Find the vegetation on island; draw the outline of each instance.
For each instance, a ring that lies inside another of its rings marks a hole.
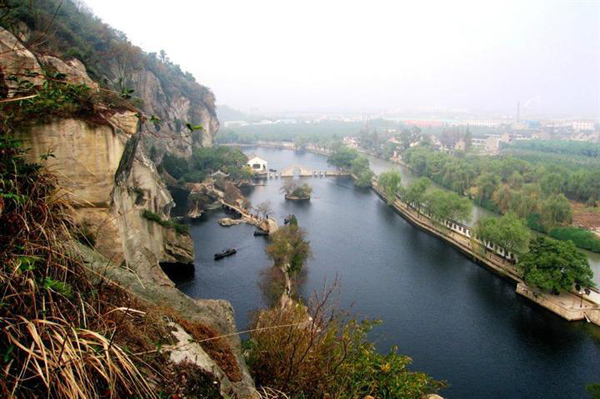
[[[267,386],[283,392],[292,398],[362,398],[370,396],[375,398],[420,399],[443,388],[445,384],[436,380],[424,373],[410,370],[409,366],[412,361],[409,357],[398,354],[395,347],[386,354],[380,354],[366,336],[376,323],[367,321],[360,322],[338,313],[328,304],[329,292],[312,300],[305,306],[275,307],[257,314],[252,325],[257,329],[250,334],[248,362],[257,386]],[[268,328],[275,325],[284,325],[290,327],[275,329]]]
[[[306,183],[301,184],[293,179],[289,179],[285,181],[280,190],[280,192],[284,193],[286,199],[295,200],[307,200],[311,198],[312,188]]]
[[[274,263],[269,290],[271,308],[257,312],[253,317],[250,338],[246,343],[247,361],[257,386],[273,392],[279,392],[291,398],[314,398],[321,397],[342,398],[367,397],[419,399],[444,387],[444,383],[435,380],[426,374],[409,370],[411,358],[397,354],[397,348],[392,348],[388,354],[380,354],[367,336],[377,321],[358,321],[332,306],[331,299],[335,286],[324,290],[321,295],[312,297],[305,306],[301,302],[289,303],[283,306],[278,302],[286,288],[285,276],[279,273],[282,267],[286,269],[292,279],[297,281],[310,255],[310,245],[305,237],[306,233],[295,220],[271,235],[267,253]]]
[[[529,252],[522,256],[516,266],[522,271],[524,280],[527,284],[548,292],[558,293],[564,291],[572,290],[576,283],[584,287],[591,287],[596,286],[592,280],[593,274],[586,255],[578,251],[573,243],[569,241],[559,241],[543,237],[539,237],[532,241],[529,247]]]
[[[303,269],[307,261],[311,255],[310,244],[306,239],[306,231],[300,227],[295,223],[291,223],[280,228],[274,233],[269,236],[269,244],[267,248],[267,254],[273,261],[276,266],[284,266],[292,277],[298,275]]]
[[[369,165],[369,160],[365,157],[359,156],[352,161],[350,170],[353,176],[356,178],[355,183],[356,186],[362,188],[367,188],[371,187],[372,181],[374,174]]]
[[[247,160],[247,156],[238,149],[222,146],[218,146],[213,148],[194,148],[190,161],[171,154],[166,154],[160,163],[159,168],[163,169],[171,176],[182,183],[187,182],[201,182],[212,172],[220,171],[228,175],[231,180],[251,179],[253,176],[253,172],[246,164]]]

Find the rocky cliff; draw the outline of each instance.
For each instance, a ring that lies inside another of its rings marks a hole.
[[[191,361],[220,379],[221,394],[243,398],[255,396],[254,386],[242,356],[231,306],[226,301],[194,300],[179,292],[161,269],[160,263],[189,264],[193,262],[193,244],[189,235],[174,228],[169,215],[175,203],[144,148],[149,144],[144,141],[158,133],[177,136],[180,140],[174,141],[182,153],[189,153],[194,145],[210,145],[218,123],[207,107],[197,107],[182,94],[174,102],[163,99],[164,87],[158,84],[139,81],[139,86],[151,100],[145,106],[168,120],[192,115],[197,120],[203,120],[208,128],[198,136],[177,131],[176,126],[164,133],[164,124],[149,131],[138,113],[126,107],[115,107],[105,99],[113,97],[91,79],[82,63],[75,59],[63,60],[57,57],[33,53],[9,32],[0,28],[0,88],[8,104],[19,104],[18,97],[48,98],[44,88],[51,79],[59,79],[64,87],[84,85],[90,88],[80,92],[95,98],[92,108],[85,114],[68,115],[60,103],[60,113],[22,120],[11,127],[29,149],[28,156],[32,162],[40,162],[57,176],[62,192],[69,200],[82,236],[92,249],[82,248],[83,253],[91,269],[109,277],[140,297],[159,305],[172,308],[189,320],[205,324],[226,335],[240,372],[232,377],[197,344],[190,347],[189,342],[173,352],[172,361]],[[187,336],[180,325],[174,325],[179,337]],[[28,78],[27,83],[14,84],[20,75]],[[61,75],[48,76],[48,69]],[[148,71],[144,79],[153,80]]]
[[[125,93],[137,107],[153,120],[143,131],[142,147],[147,151],[154,147],[158,157],[167,152],[189,158],[194,147],[211,146],[219,126],[215,108],[215,97],[208,88],[196,82],[194,77],[169,60],[165,53],[146,53],[129,42],[124,34],[115,30],[98,19],[79,1],[44,0],[33,5],[27,0],[14,0],[8,13],[0,20],[0,24],[15,35],[25,46],[40,56],[40,60],[63,73],[68,72],[80,82],[87,74],[102,87]],[[201,125],[202,129],[191,131],[185,127],[188,123],[194,126]],[[90,85],[99,86],[91,81],[85,81]]]

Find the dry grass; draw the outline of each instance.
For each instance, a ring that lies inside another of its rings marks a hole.
[[[3,362],[0,377],[0,397],[24,397],[45,396],[70,398],[113,397],[135,394],[153,398],[152,391],[132,357],[113,340],[116,326],[110,321],[118,312],[123,320],[129,312],[116,310],[114,304],[100,300],[97,288],[90,283],[79,260],[68,255],[73,226],[68,205],[60,195],[54,177],[42,171],[38,166],[25,163],[18,142],[3,133],[0,142],[0,199],[0,287],[0,354]]]
[[[143,302],[121,287],[97,275],[90,279],[81,260],[74,253],[72,233],[77,230],[71,219],[71,210],[61,195],[54,177],[36,166],[25,163],[18,143],[5,134],[0,134],[0,284],[0,397],[15,398],[43,397],[64,398],[140,398],[171,397],[220,397],[218,381],[194,365],[173,365],[164,350],[175,342],[167,322],[176,321],[197,341],[218,337],[217,332],[208,326],[186,320],[174,310]],[[241,374],[235,357],[226,339],[220,338],[199,343],[233,381],[241,381]]]

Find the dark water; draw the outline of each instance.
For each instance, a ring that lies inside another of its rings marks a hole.
[[[262,186],[253,188],[247,195],[254,205],[270,199],[279,218],[293,212],[308,233],[314,256],[309,263],[307,277],[303,289],[305,295],[322,288],[324,282],[340,278],[340,302],[363,317],[380,318],[385,322],[372,333],[381,352],[398,345],[400,352],[414,358],[414,369],[422,370],[451,384],[442,394],[448,398],[585,398],[585,384],[600,382],[600,328],[582,323],[569,323],[516,295],[514,285],[472,262],[445,243],[414,228],[397,215],[370,191],[356,189],[348,179],[313,178],[306,181],[313,186],[313,199],[308,203],[286,202],[279,192],[280,180],[273,180]],[[264,252],[266,239],[252,236],[252,227],[243,225],[224,228],[215,223],[223,214],[218,212],[210,215],[191,229],[196,248],[196,279],[181,286],[182,291],[199,298],[225,298],[233,303],[239,328],[246,327],[249,311],[265,305],[258,283],[262,271],[271,265]],[[252,150],[269,161],[269,167],[279,169],[292,164],[299,164],[322,170],[328,169],[324,158],[313,154],[256,148]],[[238,254],[218,262],[212,260],[212,254],[233,245],[240,248]]]

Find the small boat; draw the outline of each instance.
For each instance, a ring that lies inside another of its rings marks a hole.
[[[262,230],[255,230],[254,232],[254,236],[267,236],[270,234],[266,231]]]
[[[238,252],[237,251],[235,248],[231,248],[229,249],[223,250],[223,251],[214,255],[214,260],[218,260],[228,256],[230,256]]]

